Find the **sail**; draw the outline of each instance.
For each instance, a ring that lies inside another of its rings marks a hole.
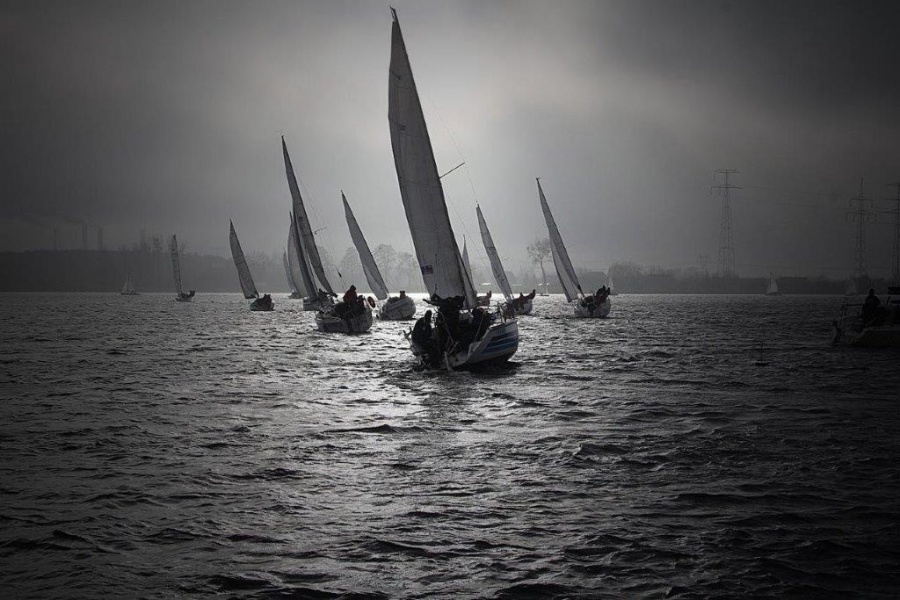
[[[470,280],[473,280],[473,274],[468,252],[467,249],[467,243],[464,235],[464,244],[462,254],[463,264]]]
[[[246,299],[251,299],[255,298],[259,295],[253,280],[247,263],[235,230],[233,223],[230,223],[230,243],[232,255],[237,269],[242,290]]]
[[[170,249],[173,271],[174,281],[176,290],[179,294],[183,293],[182,281],[180,263],[177,240],[175,235],[173,235],[170,244]]]
[[[476,206],[477,216],[483,243],[490,262],[491,268],[495,279],[503,294],[507,301],[511,301],[513,298],[512,290],[496,249],[486,222],[483,216],[480,206]]]
[[[302,246],[295,222],[292,214],[290,214],[290,222],[288,248],[288,262],[292,280],[298,292],[308,297],[313,298],[317,298],[317,290],[312,277],[312,271],[302,251]]]
[[[770,274],[768,285],[766,293],[771,295],[778,294],[778,287],[776,282],[771,273]]]
[[[548,204],[539,180],[537,179],[540,200],[551,242],[551,248],[554,262],[561,285],[569,302],[573,301],[577,296],[577,292],[582,292],[581,287],[559,231]]]
[[[283,266],[285,270],[286,280],[289,286],[289,288],[292,294],[296,294],[298,292],[297,288],[294,283],[291,275],[290,268],[287,255],[287,251],[283,248]],[[288,241],[290,242],[290,238]]]
[[[122,290],[122,293],[129,294],[133,293],[135,290],[133,282],[131,273],[129,272]]]
[[[325,273],[318,250],[315,243],[314,234],[301,196],[285,141],[282,135],[283,154],[287,178],[292,199],[294,216],[302,242],[302,249],[308,257],[317,278],[322,288],[329,293],[334,293]]]
[[[385,300],[388,296],[388,290],[368,245],[343,192],[341,192],[347,223],[350,230],[351,237],[359,255],[360,259],[366,279],[372,291],[379,300]]]
[[[444,297],[463,295],[469,308],[476,305],[475,290],[465,268],[453,233],[427,128],[397,16],[394,11],[389,79],[389,122],[392,147],[400,190],[417,257],[426,287],[430,293]]]

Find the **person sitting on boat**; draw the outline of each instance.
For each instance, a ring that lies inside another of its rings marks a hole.
[[[427,349],[432,339],[432,327],[431,322],[432,314],[432,310],[427,310],[423,316],[417,320],[413,328],[411,338],[412,342],[424,349]]]
[[[351,285],[349,289],[345,293],[343,296],[343,301],[348,304],[352,303],[356,300],[358,296],[355,285]]]
[[[400,290],[399,293],[399,298],[402,299],[406,298],[407,296],[405,291],[404,290]]]
[[[879,320],[883,317],[883,311],[880,300],[875,294],[874,289],[870,289],[868,295],[863,303],[861,317],[862,321],[867,325],[876,325]]]

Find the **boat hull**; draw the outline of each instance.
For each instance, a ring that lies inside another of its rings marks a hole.
[[[481,339],[471,343],[466,349],[444,356],[443,366],[449,370],[458,370],[498,364],[508,361],[517,351],[519,339],[518,325],[515,320],[508,320],[501,323],[490,326]],[[422,359],[423,349],[415,343],[411,343],[411,350],[416,357]]]
[[[585,306],[581,302],[577,302],[574,307],[574,314],[576,318],[603,318],[607,317],[611,309],[611,302],[607,298],[604,302],[597,306],[592,311],[589,306]]]
[[[327,333],[363,333],[369,330],[372,324],[372,309],[366,304],[365,311],[361,314],[343,318],[337,316],[332,313],[325,313],[321,311],[317,313],[315,318],[317,327],[319,331]]]
[[[396,297],[388,299],[380,308],[378,314],[378,318],[386,320],[405,320],[410,319],[415,315],[416,309],[415,302],[409,296],[402,298]]]
[[[533,307],[533,302],[531,299],[527,299],[524,303],[506,302],[503,303],[500,308],[501,312],[506,316],[521,316],[530,314]]]
[[[249,307],[251,311],[257,312],[264,311],[274,311],[274,302],[263,303],[258,300],[256,300],[251,303]]]

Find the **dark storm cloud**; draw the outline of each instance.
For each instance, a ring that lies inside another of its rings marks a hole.
[[[444,179],[457,232],[478,239],[473,204],[480,200],[503,256],[518,257],[533,238],[544,234],[533,178],[540,175],[577,264],[603,268],[616,259],[682,264],[705,252],[715,260],[718,234],[718,200],[708,192],[715,168],[739,167],[742,190],[735,198],[735,233],[739,263],[800,266],[810,269],[851,263],[852,237],[842,211],[864,175],[876,197],[900,174],[896,24],[900,11],[893,2],[400,2],[398,7],[441,172],[465,160],[467,166]],[[197,249],[227,251],[227,221],[234,217],[246,248],[281,249],[288,203],[277,138],[284,133],[315,215],[337,255],[348,242],[338,194],[344,188],[371,242],[410,247],[392,163],[385,116],[390,20],[386,5],[367,2],[9,2],[0,7],[0,67],[3,77],[0,226],[10,247],[27,247],[26,229],[9,224],[80,220],[103,225],[113,245],[142,229],[164,233],[175,231]]]

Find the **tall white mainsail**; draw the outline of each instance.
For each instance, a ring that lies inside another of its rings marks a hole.
[[[768,284],[766,294],[771,295],[778,295],[778,287],[776,281],[771,272],[770,272]]]
[[[317,279],[324,290],[330,293],[334,293],[325,273],[308,216],[301,196],[285,141],[282,135],[283,154],[287,178],[292,199],[294,217],[302,242],[302,249],[309,258]]]
[[[541,206],[543,211],[551,242],[553,261],[562,287],[569,302],[577,298],[577,292],[583,293],[576,274],[550,209],[538,178],[537,182]]]
[[[475,290],[464,266],[452,229],[424,117],[396,12],[392,10],[393,15],[391,55],[389,74],[389,121],[392,147],[401,195],[423,279],[429,292],[443,297],[463,295],[469,307],[476,306]]]
[[[489,259],[494,277],[503,294],[507,301],[513,300],[513,295],[511,287],[501,262],[496,248],[480,207],[476,205],[477,216],[483,243]]]
[[[347,222],[353,242],[358,252],[366,279],[372,291],[378,300],[385,300],[388,296],[388,290],[368,245],[343,192],[341,192]]]
[[[177,240],[175,235],[173,235],[170,244],[170,250],[173,269],[173,274],[176,290],[179,294],[183,293],[182,281],[180,263]]]
[[[259,295],[252,277],[234,227],[232,222],[230,222],[230,243],[233,259],[237,269],[242,290],[246,299],[251,299],[255,298]]]
[[[310,298],[317,298],[317,290],[313,280],[310,267],[302,251],[302,245],[292,213],[290,215],[290,222],[288,248],[288,262],[290,267],[292,279],[299,292]]]

